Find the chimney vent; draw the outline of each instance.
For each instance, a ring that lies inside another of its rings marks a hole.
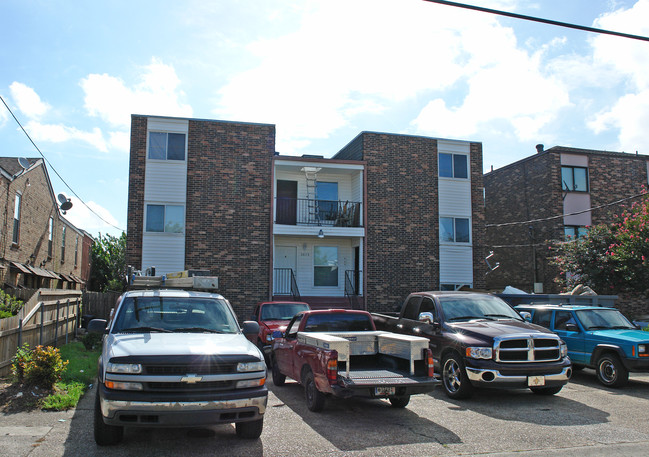
[[[544,145],[542,144],[537,144],[536,147],[537,153],[541,153],[544,152]]]

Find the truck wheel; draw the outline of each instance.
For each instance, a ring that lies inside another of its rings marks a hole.
[[[275,386],[284,386],[285,384],[286,376],[280,372],[279,368],[277,364],[277,362],[273,357],[272,364],[272,379]]]
[[[534,394],[541,395],[554,395],[561,391],[563,386],[557,386],[553,387],[530,387],[530,389]]]
[[[240,438],[249,439],[258,439],[262,433],[263,427],[263,418],[258,420],[246,422],[239,422],[235,423],[236,433]]]
[[[446,395],[453,399],[462,399],[469,398],[472,394],[473,388],[467,376],[463,361],[457,353],[452,353],[445,356],[443,360],[442,379]]]
[[[405,408],[409,403],[410,399],[410,395],[405,395],[396,397],[398,396],[389,397],[389,401],[390,401],[392,407],[397,408]]]
[[[599,380],[604,386],[611,387],[620,387],[626,385],[628,381],[628,371],[624,366],[617,355],[611,354],[604,354],[598,359],[596,369],[597,376]]]
[[[114,445],[119,443],[123,437],[123,427],[108,425],[104,423],[101,411],[100,404],[99,394],[97,391],[94,409],[94,438],[97,445],[101,446]]]
[[[325,395],[318,390],[315,382],[313,373],[309,370],[305,374],[303,378],[303,386],[304,384],[306,402],[307,406],[310,411],[317,412],[322,411],[325,401]]]

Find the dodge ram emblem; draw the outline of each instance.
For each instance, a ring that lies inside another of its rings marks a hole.
[[[203,378],[202,376],[198,376],[194,374],[189,374],[189,375],[182,377],[180,381],[183,382],[190,384],[193,384],[201,381]]]

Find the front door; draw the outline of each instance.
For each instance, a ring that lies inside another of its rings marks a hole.
[[[273,293],[276,295],[291,295],[291,273],[295,274],[296,270],[297,246],[275,246],[275,257],[274,262],[275,266],[273,282],[274,286]]]
[[[297,181],[277,180],[277,197],[276,220],[276,224],[292,225],[296,225],[297,215]]]

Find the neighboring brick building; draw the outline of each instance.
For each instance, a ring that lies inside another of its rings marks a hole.
[[[56,199],[44,164],[41,159],[21,159],[28,168],[24,168],[15,157],[1,157],[0,162],[0,183],[3,190],[0,194],[0,207],[2,214],[0,221],[0,274],[4,289],[8,290],[19,287],[82,289],[87,280],[89,272],[89,255],[92,239],[87,233],[75,227],[63,217]]]
[[[487,247],[495,252],[491,262],[499,262],[500,267],[487,275],[487,288],[498,290],[510,285],[528,292],[556,293],[560,291],[555,281],[559,273],[549,262],[547,240],[562,240],[567,236],[581,236],[589,226],[612,222],[612,215],[621,209],[620,205],[607,206],[612,202],[638,194],[648,182],[649,156],[644,155],[570,148],[558,146],[544,151],[540,144],[536,154],[486,174],[484,180],[486,201]]]
[[[364,307],[373,310],[390,310],[413,290],[466,287],[484,288],[484,217],[482,190],[482,144],[403,135],[363,132],[331,159],[314,156],[278,156],[275,151],[275,129],[274,125],[132,115],[127,244],[127,263],[141,270],[156,266],[156,274],[193,269],[207,269],[219,278],[219,291],[232,302],[241,319],[248,316],[255,302],[289,295],[298,296],[314,306]]]

